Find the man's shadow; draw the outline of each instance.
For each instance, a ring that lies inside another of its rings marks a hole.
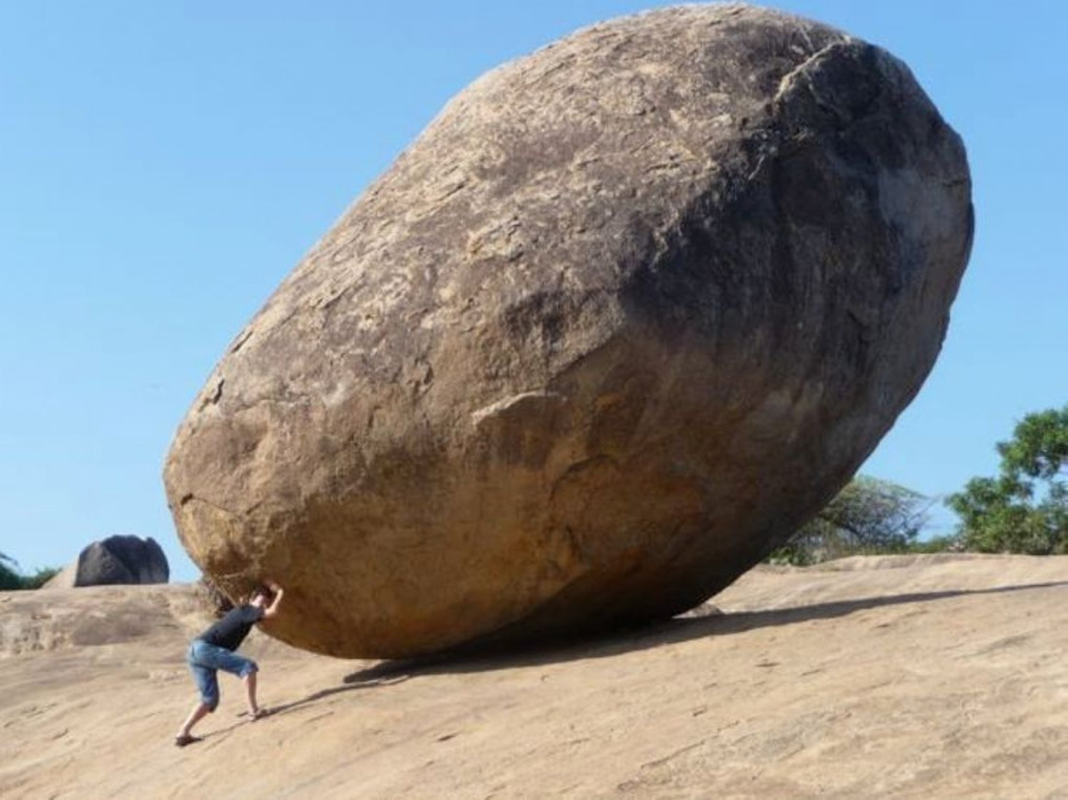
[[[284,714],[340,693],[365,690],[397,684],[416,676],[475,673],[507,668],[536,666],[582,659],[602,658],[712,636],[728,636],[760,628],[785,626],[817,620],[837,618],[870,609],[899,605],[936,602],[957,597],[1005,594],[1068,586],[1068,580],[985,589],[934,591],[821,603],[777,610],[722,613],[713,611],[704,615],[686,615],[638,628],[621,629],[597,635],[517,646],[456,650],[425,657],[382,661],[345,676],[341,685],[322,689],[302,699],[273,707],[272,714]]]

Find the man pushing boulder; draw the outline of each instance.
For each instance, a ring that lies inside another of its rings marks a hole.
[[[175,738],[175,745],[182,747],[201,739],[191,734],[193,726],[218,706],[220,695],[217,676],[218,669],[238,676],[245,685],[250,719],[255,720],[267,713],[257,704],[256,695],[258,666],[254,661],[235,652],[247,636],[254,624],[276,616],[284,593],[282,587],[270,580],[265,585],[255,589],[246,603],[233,609],[191,642],[187,655],[187,661],[200,694],[200,700],[186,719]]]

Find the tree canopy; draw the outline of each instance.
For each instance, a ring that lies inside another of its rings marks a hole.
[[[909,551],[925,522],[930,503],[923,495],[892,482],[866,476],[857,476],[812,520],[797,531],[784,546],[772,554],[772,560],[801,564],[808,564],[854,554],[891,553]]]
[[[21,583],[21,577],[16,570],[14,560],[0,551],[0,591],[8,591],[22,588]]]
[[[1068,488],[1065,481],[1068,471],[1068,405],[1059,410],[1053,409],[1030,414],[1017,424],[1011,440],[996,444],[1001,459],[998,476],[972,478],[962,492],[949,496],[947,503],[961,518],[960,537],[968,550],[1037,554],[1068,553]]]
[[[14,559],[0,551],[0,591],[9,591],[39,588],[60,571],[56,568],[42,568],[32,575],[26,576],[19,573],[17,563]]]

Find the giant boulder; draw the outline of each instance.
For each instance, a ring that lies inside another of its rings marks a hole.
[[[272,622],[272,634],[296,646],[339,656],[407,656],[469,643],[522,639],[661,618],[685,610],[726,586],[817,510],[849,479],[921,386],[940,348],[971,240],[970,180],[963,146],[902,63],[878,48],[811,21],[746,6],[689,6],[599,24],[489,73],[457,96],[309,253],[228,349],[176,434],[164,471],[168,498],[181,539],[197,565],[234,596],[265,575],[287,586],[285,613]]]

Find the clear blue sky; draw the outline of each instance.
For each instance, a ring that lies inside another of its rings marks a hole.
[[[174,430],[223,349],[300,257],[454,94],[482,72],[587,24],[658,4],[625,0],[452,1],[395,3],[331,2],[13,2],[0,2],[0,435],[0,548],[27,568],[68,563],[87,542],[118,532],[153,536],[165,547],[176,580],[197,575],[178,543],[165,503],[159,472]],[[973,475],[993,473],[998,463],[993,447],[1026,412],[1068,404],[1068,274],[1064,261],[1068,60],[1063,55],[1068,6],[1057,2],[783,0],[778,7],[827,22],[888,48],[906,61],[967,145],[975,189],[977,238],[942,356],[926,386],[862,471],[938,496],[958,489]]]

